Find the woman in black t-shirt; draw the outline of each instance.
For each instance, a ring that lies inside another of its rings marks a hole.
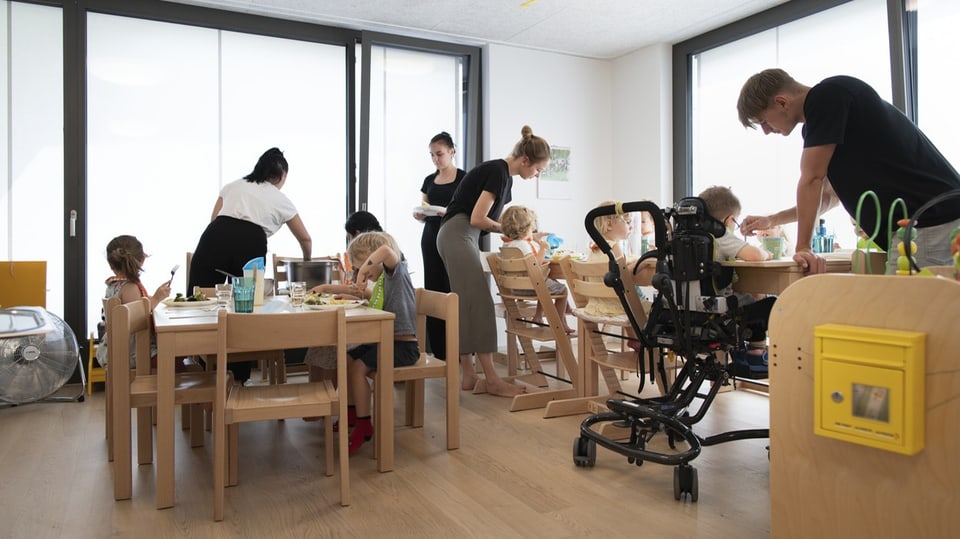
[[[478,242],[481,232],[502,232],[498,220],[505,204],[510,202],[513,176],[518,175],[524,179],[537,178],[550,162],[550,146],[543,138],[534,136],[529,126],[523,126],[521,139],[508,157],[484,162],[468,172],[456,190],[443,218],[437,241],[437,247],[447,269],[451,290],[459,295],[460,337],[460,359],[462,371],[462,390],[472,390],[478,378],[471,354],[476,354],[484,372],[487,392],[501,396],[511,396],[524,392],[524,388],[502,380],[493,367],[493,353],[497,351],[497,329],[493,300],[483,270]]]
[[[429,146],[430,156],[437,170],[425,178],[421,188],[422,202],[424,206],[444,207],[430,211],[414,211],[414,217],[424,225],[421,241],[424,275],[424,289],[446,293],[451,291],[445,265],[437,249],[437,236],[446,207],[450,202],[457,187],[466,173],[454,165],[455,147],[452,137],[446,132],[441,132],[432,138]],[[433,318],[427,318],[427,342],[431,352],[439,359],[446,359],[445,323],[441,320]]]

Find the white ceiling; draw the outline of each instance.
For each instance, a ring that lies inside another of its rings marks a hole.
[[[337,26],[476,45],[497,43],[601,59],[612,59],[655,43],[676,43],[783,3],[788,0],[171,0],[175,2]]]

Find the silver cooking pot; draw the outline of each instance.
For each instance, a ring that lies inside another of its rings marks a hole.
[[[334,274],[338,272],[339,268],[339,262],[335,260],[313,260],[309,261],[295,260],[286,261],[287,288],[289,288],[289,283],[294,282],[301,281],[305,282],[308,290],[320,284],[329,284],[333,279]]]

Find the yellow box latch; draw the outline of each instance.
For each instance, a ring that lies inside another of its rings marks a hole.
[[[814,327],[815,349],[814,432],[819,435],[909,455],[916,454],[924,448],[925,424],[925,408],[924,391],[925,333],[829,324]]]

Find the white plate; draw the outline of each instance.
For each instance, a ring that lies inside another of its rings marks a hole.
[[[329,304],[304,304],[304,307],[309,310],[333,310],[338,308],[349,309],[359,307],[365,304],[365,301],[359,300],[347,300],[347,303]]]
[[[425,206],[415,206],[413,210],[415,212],[423,213],[426,216],[431,217],[435,216],[439,216],[441,211],[445,211],[446,208],[442,206],[430,205]]]
[[[163,301],[162,303],[169,308],[199,308],[217,305],[217,299],[210,299],[199,301],[184,301],[176,302],[171,298]]]

